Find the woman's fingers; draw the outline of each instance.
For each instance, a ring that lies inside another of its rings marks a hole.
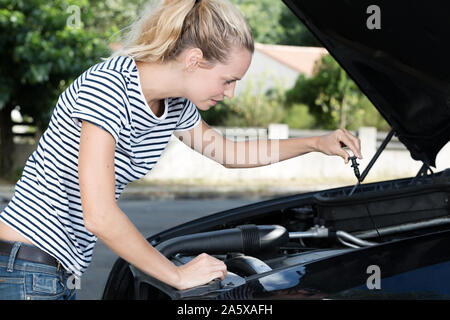
[[[357,156],[361,159],[362,159],[361,148],[361,143],[360,139],[355,136],[348,131],[344,128],[341,129],[346,133],[347,137],[348,137],[353,141],[354,145],[356,148],[357,153],[353,153]]]
[[[336,154],[344,159],[345,163],[347,164],[349,160],[349,156],[350,156],[347,151],[346,151],[342,148],[339,150],[338,150]]]
[[[227,269],[226,264],[222,261],[216,258],[205,253],[201,253],[192,260],[186,264],[180,267],[182,271],[183,276],[181,288],[187,288],[204,284],[218,278],[222,280],[226,277],[227,273]]]
[[[337,137],[339,140],[339,142],[343,142],[353,153],[353,154],[359,158],[362,158],[360,150],[360,144],[359,139],[355,137],[345,129],[340,129],[342,130],[338,130]],[[347,164],[349,155],[345,150],[345,154],[341,152],[340,153],[340,154],[344,159]]]
[[[206,269],[208,269],[213,278],[211,280],[218,278],[222,279],[222,281],[225,277],[227,273],[227,269],[226,264],[222,261],[211,256],[206,254],[204,258],[207,260],[206,263]]]
[[[317,144],[320,151],[328,155],[337,155],[343,158],[346,164],[348,163],[350,155],[344,148],[345,147],[349,148],[353,153],[356,156],[362,160],[361,150],[360,152],[361,146],[360,140],[345,129],[338,129],[331,133],[320,137]]]
[[[214,279],[219,278],[222,280],[224,279],[227,273],[226,266],[224,265],[215,265],[209,269],[210,279],[210,281]]]
[[[215,273],[219,275],[214,278],[220,278],[223,280],[225,277],[227,273],[227,268],[225,263],[219,260],[214,264],[214,268],[211,270],[214,270]]]
[[[345,135],[337,138],[341,141],[353,152],[353,154],[357,155],[357,152],[355,152],[356,147],[355,147],[353,142],[346,136]],[[341,147],[340,153],[341,157],[342,155],[346,163],[348,162],[348,157],[349,159],[350,155],[347,151],[342,148]]]
[[[213,276],[211,280],[217,279],[218,278],[222,280],[224,280],[225,276],[226,276],[226,272],[222,271],[217,271],[213,273]]]

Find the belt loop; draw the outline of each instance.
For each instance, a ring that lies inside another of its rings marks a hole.
[[[8,263],[7,272],[13,272],[14,268],[13,270],[15,260],[18,250],[19,250],[22,243],[20,242],[15,242],[10,254]]]

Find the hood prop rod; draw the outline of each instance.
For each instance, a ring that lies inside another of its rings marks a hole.
[[[410,185],[414,185],[414,183],[418,180],[423,179],[429,176],[433,176],[434,174],[434,173],[427,162],[423,162],[423,164],[422,166],[415,177],[413,178],[409,184]],[[430,173],[430,175],[427,174]]]
[[[350,197],[358,187],[363,181],[376,161],[380,155],[392,138],[395,133],[395,129],[391,129],[372,158],[367,166],[362,173],[360,178],[358,179],[358,183],[354,186],[349,195]]]

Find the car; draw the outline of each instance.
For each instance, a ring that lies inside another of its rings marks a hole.
[[[103,299],[150,299],[155,300],[226,299],[450,299],[450,168],[433,173],[437,154],[450,141],[450,61],[445,49],[450,35],[449,1],[371,0],[326,1],[322,0],[284,0],[286,4],[317,38],[356,83],[390,125],[392,129],[354,185],[275,198],[211,214],[150,236],[147,240],[176,265],[183,265],[204,251],[226,262],[228,273],[224,280],[217,279],[207,284],[185,290],[178,290],[155,279],[119,258],[112,268],[103,293]],[[413,159],[424,163],[416,176],[363,184],[365,178],[394,134],[405,145]]]

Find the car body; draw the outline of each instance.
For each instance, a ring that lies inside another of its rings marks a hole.
[[[312,32],[354,80],[393,128],[355,185],[276,198],[220,212],[183,224],[149,237],[148,241],[177,265],[184,264],[203,251],[225,261],[228,271],[227,277],[202,286],[179,291],[145,274],[119,258],[112,269],[103,294],[104,299],[375,299],[450,299],[450,169],[432,173],[437,154],[450,139],[450,66],[444,46],[450,37],[449,3],[444,1],[375,1],[358,0],[336,1],[312,0],[284,0],[286,4]],[[362,184],[364,178],[394,134],[410,151],[412,159],[424,162],[416,177]],[[374,14],[381,15],[381,23],[371,25],[368,20]]]

